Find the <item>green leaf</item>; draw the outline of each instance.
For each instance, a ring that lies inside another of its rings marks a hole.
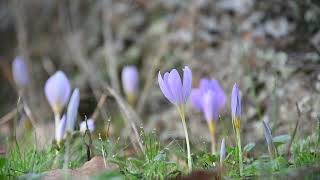
[[[2,157],[0,157],[0,168],[4,167],[6,163],[6,159]]]
[[[279,145],[287,143],[290,139],[291,138],[290,135],[286,134],[285,135],[281,135],[274,137],[273,138],[273,143],[276,145],[274,146],[279,146]]]
[[[254,149],[255,145],[255,143],[248,143],[243,149],[244,152],[249,152]]]

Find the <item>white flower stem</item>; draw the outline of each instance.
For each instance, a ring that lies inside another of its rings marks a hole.
[[[182,105],[178,107],[178,109],[182,122],[184,130],[186,140],[187,148],[188,165],[189,171],[190,173],[192,170],[192,161],[191,157],[190,146],[188,134],[186,123],[185,117],[185,113],[184,106]]]
[[[60,121],[60,113],[56,113],[54,114],[55,118],[55,139],[58,141],[59,133],[58,129]],[[56,143],[60,144],[59,143],[59,142]]]

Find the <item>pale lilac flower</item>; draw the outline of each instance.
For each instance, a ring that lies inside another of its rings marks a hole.
[[[67,120],[65,115],[63,115],[59,123],[58,130],[57,128],[56,134],[56,138],[57,142],[59,142],[64,138],[66,126],[66,122]]]
[[[121,74],[122,80],[122,84],[124,92],[127,96],[135,96],[138,94],[139,86],[139,76],[138,69],[134,66],[127,66],[125,67],[124,67]]]
[[[238,118],[242,117],[241,116],[241,99],[239,91],[237,84],[234,84],[231,97],[231,107],[232,117],[233,119]]]
[[[205,117],[208,122],[213,120],[217,121],[218,120],[219,112],[224,108],[226,101],[226,97],[224,92],[217,80],[213,79],[211,80],[204,78],[202,79],[201,79],[199,88],[193,89],[191,93],[191,101],[194,107],[199,110],[203,112]]]
[[[180,75],[176,69],[171,70],[171,72],[166,72],[162,78],[160,71],[158,75],[158,80],[160,88],[165,97],[172,103],[176,105],[180,105],[185,104],[189,96],[191,91],[192,79],[192,73],[189,67],[186,66],[183,70],[183,81],[181,81]]]
[[[94,121],[94,120],[90,118],[90,119],[87,120],[88,128],[90,132],[93,132],[95,130]],[[80,132],[84,133],[87,129],[86,125],[86,121],[82,121],[84,122],[81,122],[80,127]]]
[[[67,103],[71,92],[71,89],[69,81],[65,74],[61,71],[58,71],[50,77],[46,82],[44,90],[45,90],[45,94],[50,105],[54,112],[54,113],[59,114]]]
[[[21,56],[17,56],[14,60],[12,64],[12,68],[13,78],[16,84],[19,88],[23,88],[27,86],[29,82],[29,78],[28,67],[25,61]]]
[[[220,163],[222,166],[224,159],[225,161],[226,154],[226,150],[225,139],[223,138],[221,143],[220,152]]]
[[[185,117],[185,111],[184,106],[187,101],[188,97],[190,96],[192,83],[192,73],[190,69],[186,66],[183,70],[183,81],[181,81],[181,77],[176,69],[171,70],[171,72],[166,72],[162,78],[160,71],[158,75],[158,80],[160,88],[165,97],[172,103],[177,107],[179,114],[181,118],[184,131],[186,140],[187,150],[188,167],[190,172],[191,172],[192,168],[192,163],[190,147],[189,139],[186,122]]]
[[[76,88],[73,92],[70,99],[67,110],[67,128],[66,126],[67,131],[72,131],[74,130],[74,126],[77,119],[78,110],[80,101],[80,94],[79,89]]]

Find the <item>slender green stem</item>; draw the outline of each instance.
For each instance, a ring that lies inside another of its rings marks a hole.
[[[184,130],[186,140],[187,148],[188,163],[188,167],[190,172],[192,171],[192,161],[191,157],[190,146],[188,134],[186,123],[185,116],[184,106],[183,105],[178,107],[179,112],[182,122]]]
[[[242,156],[241,139],[240,132],[241,128],[240,123],[240,118],[238,117],[233,117],[232,120],[233,127],[236,138],[237,148],[238,155],[239,165],[240,176],[243,176],[243,161]]]
[[[238,152],[239,162],[240,176],[243,176],[243,162],[242,155],[241,140],[240,133],[240,129],[238,129],[237,132],[237,138]]]

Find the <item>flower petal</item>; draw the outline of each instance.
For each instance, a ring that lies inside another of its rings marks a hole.
[[[222,88],[217,80],[213,79],[212,79],[210,83],[210,85],[212,89],[217,94],[217,98],[219,109],[219,111],[224,108],[226,101],[226,96],[223,89]]]
[[[239,90],[237,84],[234,84],[231,97],[231,104],[232,118],[239,117],[241,116],[241,98],[239,94]]]
[[[203,112],[206,120],[209,121],[215,120],[216,121],[218,120],[219,112],[218,101],[216,99],[217,97],[214,91],[209,90],[208,92],[204,94],[203,99]]]
[[[123,68],[121,75],[122,84],[124,92],[127,95],[135,95],[138,93],[139,83],[139,76],[138,69],[134,66],[127,66]]]
[[[164,78],[164,80],[162,79],[160,71],[159,70],[158,77],[158,82],[161,90],[165,97],[172,103],[174,103],[174,99],[172,95],[171,91],[167,85],[167,81],[169,74],[170,73],[165,73]]]
[[[183,75],[183,94],[184,102],[186,103],[187,100],[190,95],[191,91],[192,83],[192,73],[189,67],[187,65],[183,70],[184,74]]]
[[[65,133],[66,125],[66,117],[67,116],[63,115],[60,121],[58,128],[56,132],[56,138],[57,142],[60,142],[63,138]]]
[[[176,69],[172,69],[170,73],[168,78],[168,82],[169,88],[170,89],[174,99],[174,102],[178,104],[182,104],[184,103],[183,99],[182,84],[180,76],[177,70]]]
[[[45,94],[47,98],[49,103],[54,111],[59,111],[59,114],[62,110],[62,109],[68,101],[71,91],[71,89],[69,81],[65,74],[61,71],[58,71],[48,79],[45,85]]]
[[[80,100],[80,94],[79,89],[76,88],[71,96],[68,106],[67,111],[67,125],[66,129],[71,132],[74,130],[74,126],[77,119],[78,111]]]
[[[192,105],[199,111],[202,111],[202,94],[200,89],[193,89],[191,92],[190,98],[191,100]]]
[[[19,56],[15,58],[12,64],[12,68],[13,78],[16,84],[19,88],[22,88],[28,85],[29,81],[29,78],[28,67],[26,63],[22,57]]]

